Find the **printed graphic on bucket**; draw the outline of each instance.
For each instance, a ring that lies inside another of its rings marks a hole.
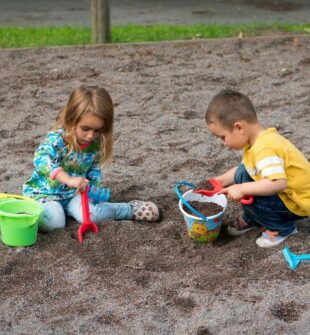
[[[187,226],[188,234],[190,238],[198,242],[206,243],[209,242],[214,241],[218,238],[220,231],[222,223],[222,218],[226,209],[227,205],[227,200],[224,194],[219,195],[215,194],[215,195],[211,197],[193,193],[193,191],[189,190],[183,194],[183,198],[187,201],[212,202],[217,204],[224,208],[223,210],[217,214],[212,216],[208,216],[204,219],[190,214],[185,211],[183,207],[186,206],[180,199],[179,204],[179,208],[183,215]]]

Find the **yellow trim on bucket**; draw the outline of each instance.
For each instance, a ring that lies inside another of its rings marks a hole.
[[[35,200],[25,196],[13,194],[1,193],[0,194],[0,201],[4,199],[11,199],[9,198],[24,200],[28,200],[35,201]]]

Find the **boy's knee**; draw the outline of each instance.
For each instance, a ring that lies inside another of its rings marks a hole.
[[[239,184],[251,181],[253,181],[253,180],[248,173],[244,165],[245,164],[240,164],[237,169],[234,176],[234,180],[235,184]]]
[[[58,202],[54,201],[50,201],[43,204],[44,210],[39,219],[39,230],[43,232],[48,232],[54,229],[60,228],[64,228],[65,226],[66,219],[65,218],[65,214],[62,205]]]

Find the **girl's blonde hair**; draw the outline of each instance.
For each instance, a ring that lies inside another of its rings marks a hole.
[[[114,111],[112,99],[109,94],[104,88],[94,87],[80,86],[72,92],[66,105],[59,113],[57,117],[56,122],[52,129],[56,130],[62,127],[65,131],[65,139],[69,149],[68,155],[73,151],[77,151],[81,150],[77,142],[75,131],[75,127],[84,115],[91,114],[96,116],[103,120],[103,127],[100,131],[99,138],[99,148],[102,158],[101,164],[104,165],[111,159],[113,146],[113,129]]]

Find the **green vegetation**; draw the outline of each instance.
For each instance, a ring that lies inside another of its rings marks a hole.
[[[254,23],[250,24],[238,24],[232,25],[214,24],[206,25],[202,24],[188,25],[138,25],[112,26],[112,43],[144,42],[149,41],[180,40],[198,38],[217,38],[243,36],[251,36],[262,35],[267,32],[276,34],[280,32],[297,33],[310,33],[310,24],[291,24],[277,23],[271,24]],[[0,27],[0,48],[42,47],[50,46],[79,45],[91,44],[91,28],[67,27]]]

